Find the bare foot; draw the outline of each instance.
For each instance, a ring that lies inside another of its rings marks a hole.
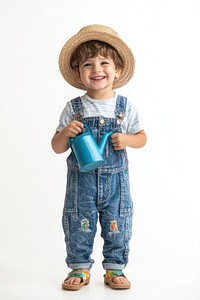
[[[79,285],[83,280],[83,278],[75,276],[74,277],[72,276],[70,277],[65,279],[64,284],[75,285]],[[73,273],[89,273],[89,270],[85,269],[77,269],[79,270],[75,270],[70,273],[71,274],[73,275]]]
[[[80,283],[82,280],[82,278],[76,277],[70,277],[70,278],[65,280],[64,282],[65,284],[76,285],[80,284]]]
[[[112,283],[119,284],[128,284],[129,283],[128,279],[122,276],[118,276],[114,277],[112,281],[114,282]]]
[[[127,278],[123,276],[113,276],[112,282],[116,284],[129,284],[129,282]],[[106,270],[106,273],[110,272],[112,270]]]

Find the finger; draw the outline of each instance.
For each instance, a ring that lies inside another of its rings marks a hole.
[[[77,134],[82,132],[82,128],[78,127],[76,127],[74,128],[77,133]]]
[[[113,144],[113,148],[116,149],[118,148],[118,145],[117,144]]]
[[[122,147],[114,147],[114,150],[119,151],[120,150],[124,150],[124,148]]]
[[[117,138],[115,137],[111,139],[111,143],[116,143],[117,142]]]
[[[69,129],[69,134],[74,137],[82,131],[77,127],[74,127]]]
[[[111,135],[111,139],[116,138],[118,134],[119,133],[114,133]]]
[[[77,120],[75,124],[78,128],[83,129],[84,126],[82,122],[78,121]]]

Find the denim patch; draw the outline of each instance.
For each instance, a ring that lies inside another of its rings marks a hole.
[[[90,228],[89,230],[89,224],[90,226],[89,220],[85,218],[86,219],[82,219],[81,222],[81,231],[87,232],[91,232]]]
[[[114,234],[119,233],[118,228],[117,221],[110,221],[110,230],[109,234]]]

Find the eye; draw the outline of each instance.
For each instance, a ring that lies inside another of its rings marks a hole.
[[[92,65],[92,64],[88,62],[87,62],[83,64],[82,67],[86,67],[85,68],[93,66]]]
[[[109,61],[101,61],[103,62],[100,64],[105,65],[109,64]]]

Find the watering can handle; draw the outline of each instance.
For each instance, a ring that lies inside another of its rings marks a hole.
[[[90,134],[93,134],[91,128],[86,124],[84,124],[84,126]]]
[[[93,134],[91,128],[86,124],[84,124],[84,126],[89,133],[92,134]],[[71,147],[73,142],[73,140],[74,138],[69,137],[68,140],[69,147]]]
[[[72,138],[70,137],[68,137],[68,144],[70,148],[72,145]]]

